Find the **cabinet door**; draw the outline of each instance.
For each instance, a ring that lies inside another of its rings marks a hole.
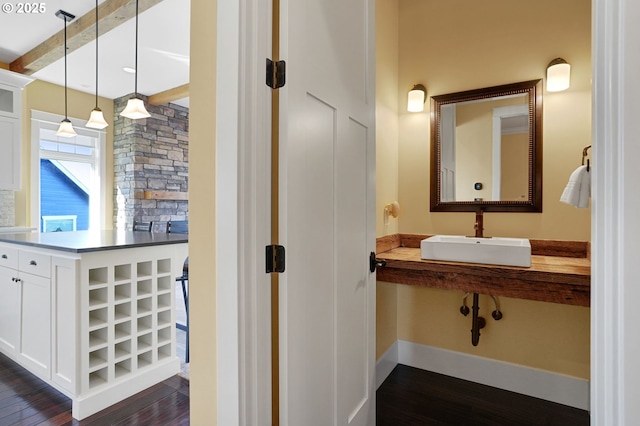
[[[19,346],[20,316],[20,304],[21,291],[19,282],[16,280],[18,276],[17,270],[0,266],[0,350],[6,354],[12,357],[16,355]]]
[[[0,140],[2,148],[2,155],[0,155],[0,190],[20,190],[20,120],[16,118],[7,117],[0,115]]]
[[[81,328],[78,322],[78,286],[76,280],[76,273],[79,264],[79,260],[64,258],[52,257],[51,262],[52,267],[51,284],[52,301],[51,303],[52,323],[51,374],[51,381],[61,388],[73,394],[77,394],[77,359],[78,335],[77,331]]]
[[[20,276],[22,293],[21,308],[21,319],[20,352],[19,356],[20,360],[30,371],[44,379],[50,379],[51,323],[51,308],[50,279],[28,274],[22,272]]]
[[[0,115],[14,117],[19,117],[20,113],[20,102],[21,92],[18,88],[4,84],[0,84]]]

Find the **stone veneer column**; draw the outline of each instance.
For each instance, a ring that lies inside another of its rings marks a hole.
[[[114,121],[114,228],[130,230],[134,220],[155,221],[154,231],[163,231],[167,220],[188,220],[188,200],[144,199],[144,191],[148,190],[186,193],[188,189],[188,108],[173,104],[157,106],[149,105],[145,96],[141,96],[151,117],[138,120],[133,120],[119,116],[131,95],[114,100],[116,115]]]

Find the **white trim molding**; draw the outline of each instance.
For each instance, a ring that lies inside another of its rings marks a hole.
[[[216,111],[216,206],[219,213],[216,225],[217,267],[217,320],[218,380],[217,425],[239,425],[270,424],[272,419],[271,368],[271,276],[264,272],[264,247],[271,243],[271,148],[270,144],[271,120],[271,92],[264,82],[265,57],[271,56],[271,2],[261,2],[257,0],[241,0],[237,2],[218,2],[217,15],[218,40]]]
[[[378,386],[383,382],[397,364],[401,364],[429,371],[542,399],[585,410],[589,410],[589,381],[587,380],[515,364],[425,345],[399,340],[378,360],[377,375]]]
[[[638,118],[640,108],[637,99],[640,89],[637,71],[640,66],[640,29],[635,19],[640,13],[640,3],[634,0],[593,0],[593,97],[592,238],[591,342],[592,425],[628,425],[637,423],[640,413],[640,363],[636,360],[640,351],[640,334],[636,332],[640,319],[640,311],[637,305],[640,298],[638,250],[637,239],[640,234],[640,199],[637,193],[637,184],[640,180],[640,170],[638,166],[640,125]]]
[[[385,379],[390,375],[392,371],[398,363],[398,340],[378,359],[376,366],[376,389],[378,389]]]

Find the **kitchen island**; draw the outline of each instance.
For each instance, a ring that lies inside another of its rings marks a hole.
[[[188,254],[187,235],[124,231],[68,232],[0,234],[0,286],[2,293],[0,300],[0,351],[72,399],[72,417],[80,420],[178,373],[180,369],[180,362],[176,355],[175,320],[175,278],[181,275],[183,263]]]

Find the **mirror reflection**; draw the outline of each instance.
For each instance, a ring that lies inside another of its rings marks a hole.
[[[432,97],[432,171],[431,211],[475,211],[480,207],[487,211],[541,211],[541,101],[540,80],[525,82]]]

